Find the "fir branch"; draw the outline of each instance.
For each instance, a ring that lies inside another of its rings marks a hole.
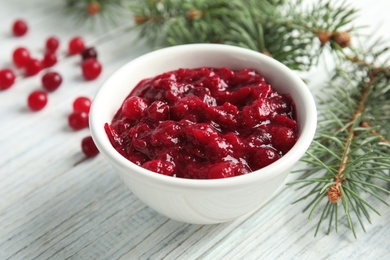
[[[65,6],[64,10],[66,14],[70,16],[74,19],[76,23],[80,25],[89,22],[91,26],[96,27],[98,22],[102,26],[107,27],[108,24],[115,25],[117,24],[119,19],[124,16],[130,14],[130,12],[126,12],[126,9],[124,9],[124,3],[127,0],[65,0]]]
[[[335,75],[324,88],[327,92],[326,98],[322,99],[319,105],[319,119],[318,132],[307,154],[303,160],[309,165],[303,170],[304,174],[296,181],[289,184],[302,185],[315,185],[317,193],[313,192],[308,196],[303,196],[299,201],[314,196],[318,199],[320,194],[327,190],[327,196],[321,196],[322,200],[327,200],[326,205],[333,204],[336,209],[332,210],[324,206],[316,231],[316,235],[324,218],[329,218],[328,233],[332,222],[338,220],[328,212],[335,212],[338,206],[338,201],[341,200],[348,226],[356,237],[355,224],[351,215],[353,213],[364,232],[364,219],[371,223],[369,209],[379,215],[379,211],[369,203],[373,198],[389,206],[384,196],[390,194],[389,188],[390,180],[390,161],[388,141],[388,129],[390,129],[390,123],[388,115],[389,79],[385,73],[374,73],[372,68],[387,68],[376,64],[381,55],[376,56],[370,63],[366,60],[369,55],[361,55],[367,58],[363,60],[350,59],[346,56],[345,60],[340,62],[339,66],[335,71]],[[313,201],[309,201],[308,206],[313,205]],[[323,166],[319,171],[318,166]],[[313,216],[314,212],[309,215]]]
[[[135,16],[135,21],[140,32],[140,36],[147,39],[153,45],[159,47],[170,45],[176,45],[190,43],[210,42],[213,43],[223,43],[222,37],[227,31],[227,25],[239,15],[242,9],[242,5],[240,1],[217,0],[213,1],[202,0],[184,1],[167,0],[163,1],[155,0],[146,1],[138,0],[131,4],[130,7]]]
[[[334,1],[321,1],[319,5],[315,4],[306,8],[302,8],[302,0],[291,1],[250,0],[246,1],[234,0],[216,0],[212,1],[202,0],[179,1],[171,0],[138,0],[130,5],[132,11],[135,15],[135,21],[140,33],[140,37],[147,39],[155,46],[160,47],[171,45],[205,42],[230,44],[258,51],[273,57],[294,70],[307,70],[317,63],[325,46],[331,46],[335,51],[349,46],[350,40],[350,33],[353,29],[351,23],[355,15],[356,11],[345,4],[339,4]],[[327,33],[328,39],[315,40],[323,32]],[[346,30],[341,29],[348,26]],[[327,45],[327,41],[332,43]]]

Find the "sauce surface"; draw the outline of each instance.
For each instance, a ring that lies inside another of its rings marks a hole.
[[[289,96],[277,93],[263,77],[250,68],[236,71],[225,68],[209,68],[204,67],[195,69],[180,69],[142,80],[126,98],[110,123],[105,123],[105,130],[114,148],[123,156],[134,163],[157,173],[181,178],[200,179],[211,179],[231,177],[249,173],[266,166],[277,160],[287,153],[296,142],[298,129],[294,113],[294,104]]]

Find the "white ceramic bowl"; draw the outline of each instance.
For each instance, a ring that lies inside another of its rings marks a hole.
[[[311,94],[307,87],[296,74],[278,61],[254,51],[226,45],[208,44],[193,44],[166,48],[149,53],[131,61],[118,70],[105,82],[96,95],[93,101],[90,113],[90,127],[94,141],[101,152],[119,173],[124,182],[139,199],[158,212],[173,219],[184,222],[198,224],[208,224],[226,222],[234,219],[260,208],[282,184],[292,167],[301,157],[310,145],[315,133],[317,116],[315,103]],[[256,69],[280,93],[289,93],[295,102],[299,129],[299,137],[293,148],[280,159],[266,167],[248,174],[230,178],[210,180],[195,180],[178,178],[157,174],[134,164],[123,157],[113,148],[104,130],[104,123],[110,122],[126,97],[140,80],[180,68],[195,68],[204,66],[211,67],[227,67],[234,70],[246,68]]]

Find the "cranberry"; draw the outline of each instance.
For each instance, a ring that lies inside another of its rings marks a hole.
[[[0,70],[0,90],[4,90],[10,88],[14,83],[15,79],[15,75],[13,71],[9,69],[4,69]]]
[[[83,138],[81,143],[81,147],[83,152],[86,156],[86,157],[91,158],[89,157],[94,157],[99,154],[99,151],[96,146],[91,136],[86,136],[88,137]]]
[[[280,156],[275,149],[272,148],[267,146],[262,146],[264,147],[257,148],[254,153],[252,157],[252,166],[253,164],[256,169],[259,169],[269,165],[274,162],[280,158]]]
[[[46,41],[45,46],[47,51],[51,52],[55,52],[58,48],[60,43],[58,38],[54,36],[49,37]]]
[[[36,59],[32,58],[26,62],[25,67],[24,66],[26,76],[32,76],[38,74],[42,69],[42,62]]]
[[[181,126],[178,124],[174,122],[170,121],[162,121],[156,128],[151,131],[150,138],[150,143],[154,146],[173,146],[179,142],[179,138],[181,134]]]
[[[210,179],[214,179],[231,177],[235,176],[237,171],[237,165],[235,165],[229,162],[219,162],[221,163],[216,163],[211,165],[208,169],[208,173],[207,178]]]
[[[68,125],[74,130],[79,130],[85,128],[87,128],[89,125],[88,118],[89,120],[88,114],[82,111],[73,111],[68,117]]]
[[[20,37],[18,36],[22,36],[26,34],[28,30],[28,26],[26,22],[25,21],[21,19],[17,19],[13,24],[12,29],[14,35]]]
[[[38,91],[33,91],[28,97],[27,103],[29,108],[34,111],[37,111],[43,109],[46,105],[48,101],[47,94],[47,93],[43,91],[37,90]]]
[[[281,115],[277,114],[279,115],[275,115],[275,117],[273,117],[271,121],[272,121],[273,124],[281,126],[284,126],[292,129],[297,128],[297,122],[291,118],[287,115],[283,114]]]
[[[57,57],[55,53],[49,51],[44,54],[43,62],[42,60],[43,67],[47,68],[50,67],[54,66],[57,62]]]
[[[166,120],[169,118],[169,106],[164,102],[160,101],[156,101],[152,103],[145,111],[147,118],[154,122]]]
[[[173,164],[165,161],[159,160],[151,160],[142,164],[142,167],[151,171],[161,174],[171,176],[175,173],[174,172],[175,169]]]
[[[50,92],[54,91],[60,86],[62,82],[62,78],[60,74],[56,72],[47,72],[47,73],[43,75],[42,80],[41,78],[43,88]]]
[[[81,52],[82,60],[93,59],[97,59],[98,56],[97,53],[96,49],[92,47],[90,47],[85,49]]]
[[[182,98],[175,101],[170,110],[171,114],[171,117],[176,120],[185,119],[192,121],[200,121],[204,118],[206,105],[199,97],[195,96],[186,96]]]
[[[13,61],[16,67],[20,68],[25,66],[25,65],[28,61],[30,58],[30,53],[27,48],[21,47],[19,47],[14,50],[12,58],[13,58]]]
[[[272,85],[266,84],[260,84],[260,85],[252,87],[252,95],[254,99],[264,98],[268,98],[270,94],[274,93],[273,92],[271,86]]]
[[[232,154],[233,148],[234,147],[223,138],[221,137],[216,137],[212,142],[208,143],[205,147],[205,156],[210,159],[215,161],[222,160]]]
[[[272,143],[275,148],[283,152],[284,153],[288,152],[293,146],[295,143],[297,139],[296,133],[290,128],[286,127],[273,127],[269,130],[272,135]]]
[[[89,113],[90,108],[91,104],[91,100],[87,97],[81,96],[75,99],[73,103],[73,110],[76,111],[81,111],[87,113]]]
[[[217,106],[209,107],[206,109],[207,115],[208,118],[217,124],[221,127],[227,130],[232,130],[237,128],[239,123],[239,117],[238,119],[239,112],[238,108],[235,106],[227,102],[226,102],[221,106]]]
[[[82,69],[82,73],[83,77],[87,80],[93,80],[97,78],[100,74],[102,70],[102,67],[98,60],[94,59],[86,59],[88,60],[84,60],[81,65]]]
[[[218,138],[218,134],[216,130],[214,128],[207,124],[203,123],[199,123],[197,124],[193,124],[187,127],[185,132],[187,140],[195,144],[202,145],[206,145],[215,140]]]
[[[138,120],[143,116],[144,112],[144,111],[148,106],[147,102],[142,98],[134,96],[127,98],[124,102],[122,106],[121,112],[123,117],[133,121]]]
[[[83,51],[85,47],[85,45],[84,40],[80,37],[75,37],[71,39],[68,44],[68,51],[69,55],[74,55],[79,53]]]

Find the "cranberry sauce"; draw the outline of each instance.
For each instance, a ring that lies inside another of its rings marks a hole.
[[[293,103],[289,96],[277,93],[264,78],[251,69],[233,71],[227,68],[199,68],[197,69],[180,69],[142,80],[124,101],[110,124],[106,123],[105,130],[114,148],[122,155],[134,163],[157,173],[183,178],[200,179],[210,179],[231,177],[248,173],[266,166],[277,160],[290,150],[297,140],[297,123],[294,119]]]

